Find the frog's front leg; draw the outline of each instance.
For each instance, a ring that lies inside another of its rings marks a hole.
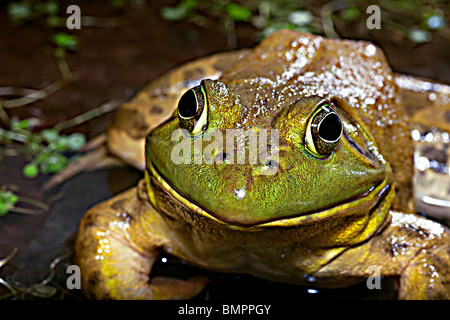
[[[88,297],[96,299],[188,299],[198,294],[207,283],[207,279],[200,277],[195,277],[186,281],[173,278],[159,277],[149,278],[152,267],[160,252],[170,241],[165,232],[169,233],[163,219],[156,213],[149,203],[142,198],[142,180],[140,185],[122,193],[112,199],[97,205],[87,212],[80,223],[75,244],[76,262],[81,271],[82,289]],[[150,222],[149,226],[144,224]]]
[[[380,271],[380,275],[384,277],[399,277],[399,284],[398,295],[399,299],[450,299],[450,234],[447,228],[437,223],[412,214],[405,214],[398,212],[390,211],[391,223],[367,242],[344,251],[340,256],[314,273],[315,278],[327,280],[334,278],[342,279],[367,278],[374,275],[374,266]]]

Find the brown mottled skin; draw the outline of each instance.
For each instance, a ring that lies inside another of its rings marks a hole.
[[[342,286],[363,280],[373,274],[369,266],[378,265],[382,276],[399,277],[399,299],[450,299],[450,245],[449,230],[441,225],[416,215],[412,195],[413,149],[407,117],[393,75],[381,51],[367,42],[332,40],[291,31],[280,31],[268,37],[252,51],[222,55],[176,70],[152,85],[119,111],[118,115],[142,113],[142,120],[132,115],[133,129],[120,116],[109,130],[109,147],[125,158],[128,149],[141,150],[133,155],[136,166],[142,166],[142,143],[147,127],[153,128],[146,140],[146,178],[135,187],[97,205],[87,212],[80,224],[76,241],[76,262],[82,270],[82,288],[88,297],[99,299],[163,299],[190,298],[201,292],[208,280],[202,277],[195,277],[185,281],[171,278],[149,278],[152,266],[161,251],[166,251],[194,265],[217,271],[247,273],[272,280],[303,284],[314,277],[316,286]],[[181,125],[173,111],[183,91],[199,82],[178,85],[186,73],[197,69],[198,78],[221,78],[203,82],[208,99],[208,129],[249,128],[277,128],[280,133],[279,171],[274,175],[260,176],[252,174],[255,165],[248,164],[220,166],[203,164],[173,165],[169,154],[175,144],[169,137]],[[312,156],[304,145],[308,119],[323,99],[332,104],[344,123],[344,133],[332,154],[323,160]],[[233,192],[244,183],[246,196],[240,199]],[[213,66],[216,60],[224,68],[207,69],[198,67]]]

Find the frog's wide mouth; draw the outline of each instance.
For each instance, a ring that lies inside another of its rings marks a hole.
[[[164,190],[185,207],[197,214],[234,229],[255,229],[269,227],[290,227],[313,222],[319,221],[340,215],[347,215],[360,212],[362,207],[368,212],[372,211],[381,206],[389,206],[393,196],[393,190],[390,183],[389,169],[384,180],[362,193],[345,201],[335,205],[287,217],[264,221],[252,224],[241,224],[234,222],[227,221],[209,212],[196,203],[192,201],[175,188],[168,180],[164,178],[157,168],[153,165],[151,161],[148,161],[145,176],[149,199],[153,206],[157,208],[154,192],[151,185],[150,178],[153,177]],[[386,198],[390,198],[388,202],[384,201]]]

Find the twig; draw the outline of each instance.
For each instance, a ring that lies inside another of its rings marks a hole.
[[[24,96],[32,94],[38,91],[40,90],[32,89],[17,87],[0,87],[0,96]]]
[[[37,216],[42,214],[42,213],[35,211],[37,210],[23,208],[19,207],[14,207],[10,209],[9,212],[11,212],[30,215]]]
[[[227,42],[227,47],[230,48],[236,48],[237,44],[237,37],[235,28],[235,24],[233,20],[229,18],[227,18],[224,23],[225,27]]]
[[[49,85],[45,88],[41,90],[34,90],[28,94],[23,97],[9,100],[1,101],[1,105],[0,110],[2,106],[5,109],[24,106],[39,100],[41,100],[52,94],[62,88],[62,83],[58,80]],[[28,89],[22,89],[25,90],[30,90]]]
[[[334,22],[333,24],[332,14],[336,11],[341,10],[351,5],[351,3],[344,3],[339,0],[335,0],[324,5],[321,9],[321,14],[322,20],[323,30],[325,34],[328,38],[340,38],[340,37],[336,32],[334,28]]]
[[[88,111],[80,115],[73,118],[57,124],[53,127],[56,131],[60,131],[67,128],[75,126],[82,123],[110,112],[115,110],[123,101],[115,99],[107,102],[96,108]]]
[[[17,293],[15,289],[7,282],[4,279],[0,278],[0,284],[4,285],[4,286],[10,290],[10,294],[8,294],[4,296],[0,297],[0,299],[8,297],[12,295],[16,295]]]
[[[55,272],[56,265],[62,261],[63,260],[69,257],[72,254],[69,252],[66,253],[61,255],[56,258],[51,262],[50,267],[50,273],[48,277],[43,280],[39,283],[36,285],[45,285],[47,284],[53,279]]]
[[[69,67],[65,58],[65,49],[61,47],[57,47],[54,52],[58,67],[63,77],[67,82],[71,82],[73,79],[73,75]]]
[[[0,268],[1,268],[5,265],[17,254],[18,250],[18,248],[16,247],[14,247],[9,255],[4,258],[0,260]],[[15,295],[17,294],[16,290],[7,282],[4,279],[0,278],[0,283],[10,290],[10,294]]]
[[[48,205],[40,201],[30,198],[19,196],[18,197],[18,201],[37,207],[43,210],[47,210],[49,209]]]
[[[4,258],[0,260],[0,268],[1,268],[5,265],[17,254],[18,250],[18,248],[16,247],[14,247],[9,255]]]
[[[10,118],[4,109],[4,102],[0,100],[0,118],[5,125],[10,126],[11,122]]]

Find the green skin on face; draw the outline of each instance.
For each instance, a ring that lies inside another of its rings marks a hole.
[[[224,82],[207,80],[202,83],[206,98],[205,108],[207,129],[200,134],[187,136],[181,136],[183,140],[172,138],[172,134],[183,126],[178,117],[173,117],[150,133],[146,143],[147,166],[151,166],[179,195],[219,220],[232,224],[245,225],[252,225],[294,217],[307,220],[320,215],[321,218],[332,215],[343,206],[359,207],[360,210],[368,211],[377,205],[379,191],[389,186],[390,172],[389,166],[380,155],[374,140],[366,129],[354,117],[350,116],[347,103],[335,99],[328,101],[316,96],[301,98],[280,110],[271,118],[254,119],[251,128],[256,134],[258,141],[263,137],[258,133],[261,129],[278,132],[279,144],[270,146],[272,158],[276,154],[275,168],[269,168],[266,162],[249,163],[249,142],[239,140],[234,147],[234,164],[224,161],[217,163],[194,163],[194,154],[201,155],[211,151],[206,149],[215,139],[202,140],[201,147],[195,148],[198,144],[198,140],[212,132],[221,135],[223,139],[213,156],[223,154],[227,149],[227,129],[236,129],[245,128],[244,123],[249,119],[242,98],[231,92]],[[330,105],[341,121],[343,129],[342,134],[329,154],[321,155],[311,150],[315,138],[310,133],[313,120],[322,107]],[[172,160],[173,152],[183,142],[193,154],[190,163],[175,164]],[[238,142],[247,155],[245,163],[237,163]]]
[[[384,135],[395,135],[397,130],[405,132],[396,108],[386,109],[396,105],[390,70],[379,51],[367,50],[364,46],[354,43],[323,42],[323,38],[286,33],[286,38],[269,37],[249,55],[224,72],[219,80],[204,80],[196,90],[198,108],[187,112],[184,103],[174,113],[172,117],[149,133],[146,142],[146,161],[149,174],[156,174],[170,186],[171,190],[184,204],[188,203],[220,221],[233,225],[255,225],[291,219],[297,223],[325,218],[346,210],[358,213],[370,212],[384,201],[393,201],[385,194],[394,192],[393,181],[397,179],[400,165],[392,167],[393,159],[403,161],[400,157],[389,151],[392,147]],[[185,128],[191,132],[192,160],[211,151],[210,142],[195,144],[203,137],[219,133],[223,141],[212,156],[216,158],[225,152],[234,162],[208,164],[203,162],[173,163],[173,150],[179,149],[180,139],[172,139],[174,131]],[[234,145],[227,134],[231,130],[247,130],[255,133],[257,141],[261,143],[263,130],[277,133],[278,144],[267,144],[267,152],[276,159],[268,159],[276,168],[269,168],[267,159],[253,163],[247,159],[253,148],[248,139],[239,140],[230,152],[227,143]],[[332,142],[322,140],[320,134],[331,130]],[[235,163],[241,150],[247,151],[244,163]],[[195,126],[185,118],[191,116],[197,122]],[[326,118],[330,111],[334,116]]]

